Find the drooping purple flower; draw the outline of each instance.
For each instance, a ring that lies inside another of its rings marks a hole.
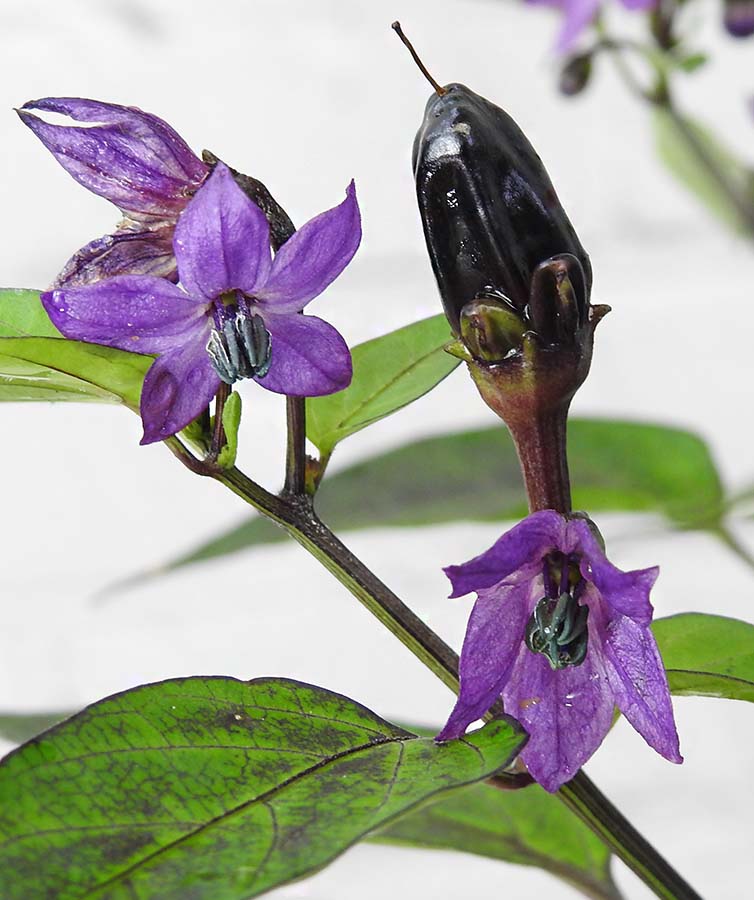
[[[26,103],[18,112],[20,117],[75,180],[94,193],[111,200],[125,216],[114,233],[94,240],[78,251],[67,263],[54,282],[55,287],[83,285],[120,274],[143,274],[176,279],[176,264],[172,246],[173,231],[177,218],[209,173],[209,169],[170,126],[159,118],[136,108],[80,98],[46,98]],[[29,110],[62,114],[85,124],[81,126],[48,123]]]
[[[457,738],[502,695],[505,712],[522,722],[530,736],[521,756],[531,775],[548,791],[555,791],[587,761],[609,731],[615,705],[651,746],[669,761],[682,763],[666,676],[650,626],[652,615],[649,593],[657,577],[658,568],[623,572],[610,564],[588,521],[580,518],[568,519],[551,509],[532,514],[500,538],[488,551],[464,564],[444,569],[453,584],[452,598],[474,591],[478,597],[469,621],[460,659],[460,696],[437,741]]]
[[[360,214],[352,181],[343,203],[311,219],[288,240],[271,260],[268,223],[263,213],[236,184],[228,168],[220,162],[177,220],[173,245],[181,287],[161,278],[142,275],[123,275],[81,287],[56,289],[41,296],[51,320],[66,337],[158,356],[147,373],[141,394],[142,444],[162,440],[181,430],[202,412],[222,383],[250,377],[271,391],[294,396],[317,396],[339,391],[350,383],[352,371],[349,349],[340,334],[322,319],[298,314],[340,274],[355,254],[361,239]]]
[[[549,6],[561,9],[564,19],[556,41],[555,49],[562,54],[571,50],[584,30],[595,20],[603,0],[526,0],[529,4]],[[633,11],[641,11],[654,8],[659,0],[619,0],[626,9]]]

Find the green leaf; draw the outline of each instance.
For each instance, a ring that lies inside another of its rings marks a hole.
[[[99,702],[8,755],[0,766],[0,896],[5,900],[131,900],[135,897],[180,900],[245,900],[320,868],[368,832],[440,792],[489,777],[518,752],[524,737],[508,720],[500,720],[459,741],[440,746],[387,723],[357,703],[322,689],[282,679],[238,680],[195,677],[142,686]]]
[[[40,301],[40,292],[35,290],[21,289],[0,289],[0,337],[61,337],[61,335],[52,323]]]
[[[680,695],[693,695],[742,700],[754,702],[754,625],[736,619],[698,613],[684,613],[656,620],[652,626],[668,676],[671,692]]]
[[[443,351],[443,347],[452,337],[447,321],[442,314],[419,321],[352,348],[353,379],[349,387],[338,393],[327,396],[306,399],[307,435],[324,456],[329,456],[338,441],[391,414],[427,393],[455,369],[460,362]]]
[[[729,184],[731,192],[743,198],[751,196],[751,176],[746,167],[707,127],[688,117],[670,114],[661,108],[655,107],[652,120],[656,150],[661,160],[678,181],[692,193],[719,219],[734,230],[741,231],[744,227],[741,215],[708,166],[702,163],[700,153],[704,155]]]
[[[39,291],[0,289],[0,401],[86,401],[122,403],[137,411],[142,381],[154,358],[106,347],[68,340],[62,337],[52,324],[39,299]]]
[[[419,441],[369,459],[324,479],[315,503],[323,520],[336,531],[392,526],[416,526],[461,521],[499,521],[526,516],[527,509],[516,452],[508,433],[499,426],[486,429],[447,435]],[[716,527],[722,502],[722,486],[705,441],[690,432],[669,427],[621,421],[576,419],[569,421],[569,453],[575,508],[597,513],[604,511],[660,512],[674,527]],[[254,517],[151,574],[158,574],[194,562],[233,553],[252,546],[285,540],[285,533],[265,519]]]
[[[616,900],[621,897],[610,874],[611,853],[606,846],[554,796],[535,785],[516,791],[502,791],[486,785],[475,785],[451,793],[429,805],[409,813],[371,837],[371,841],[409,846],[455,850],[514,863],[541,868],[574,886],[590,897]]]
[[[101,402],[123,403],[134,410],[138,410],[141,387],[147,370],[154,358],[98,345],[68,340],[63,338],[0,338],[0,400],[93,400]]]
[[[682,70],[688,73],[691,73],[696,71],[707,64],[709,58],[707,54],[699,52],[695,53],[689,54],[678,59],[676,65]]]

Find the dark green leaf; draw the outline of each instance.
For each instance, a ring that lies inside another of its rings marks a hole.
[[[447,321],[443,314],[420,321],[359,345],[352,349],[353,377],[351,385],[343,391],[327,396],[307,399],[307,436],[319,449],[323,455],[329,455],[339,441],[372,423],[391,414],[427,393],[456,368],[460,361],[444,352],[443,347],[452,337]]]
[[[611,854],[605,845],[555,797],[536,785],[517,791],[501,791],[487,785],[476,785],[454,792],[430,805],[409,813],[369,838],[378,842],[442,849],[450,849],[543,869],[580,889],[586,896],[614,900],[621,897],[610,875]]]
[[[0,765],[0,896],[5,900],[131,900],[135,897],[168,900],[245,900],[320,868],[368,832],[444,790],[484,779],[506,764],[522,744],[522,735],[507,721],[496,721],[464,739],[441,746],[392,726],[355,702],[321,689],[282,679],[237,680],[195,677],[148,685],[105,699],[11,753]]]
[[[655,620],[652,626],[668,676],[671,692],[680,695],[694,695],[754,701],[754,625],[736,619],[698,613],[686,613]]]
[[[729,193],[745,198],[751,195],[751,182],[747,167],[708,128],[688,117],[673,115],[656,106],[653,119],[655,143],[659,157],[675,178],[725,224],[737,231],[742,230],[744,224],[740,213],[731,200]],[[722,189],[719,180],[702,160],[703,155],[729,184],[729,192]]]
[[[517,458],[511,439],[501,426],[421,440],[365,461],[326,478],[317,497],[317,508],[324,521],[336,531],[374,527],[427,525],[457,521],[497,521],[525,516],[527,509]],[[705,442],[688,431],[662,426],[619,421],[575,419],[569,422],[569,452],[575,508],[597,513],[603,511],[649,511],[662,513],[673,525],[715,527],[721,504],[721,482]],[[285,533],[266,520],[255,517],[166,566],[161,572],[190,563],[285,539]]]

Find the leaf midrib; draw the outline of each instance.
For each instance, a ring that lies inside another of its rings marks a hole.
[[[337,422],[333,428],[329,429],[329,433],[336,433],[346,427],[348,423],[352,421],[365,406],[372,402],[396,383],[401,378],[428,358],[442,349],[442,345],[439,345],[415,360],[409,365],[398,371],[390,380],[386,382],[378,389],[363,400],[360,404],[355,407],[351,413]]]
[[[169,853],[181,844],[221,822],[225,822],[257,803],[263,804],[280,792],[301,779],[334,763],[375,747],[392,744],[402,744],[408,740],[423,740],[419,738],[387,738],[383,740],[374,740],[335,754],[308,768],[291,776],[281,783],[210,820],[192,831],[166,844],[120,872],[112,876],[105,881],[86,889],[80,898],[94,897],[110,885],[115,884],[162,854]]]
[[[670,667],[665,670],[668,676],[672,674],[695,676],[734,682],[745,686],[754,689],[754,681],[734,675],[718,672],[713,672],[704,670],[682,669]],[[717,696],[721,699],[738,699],[717,695],[709,695],[712,696]],[[672,691],[671,689],[671,693],[678,693]],[[698,694],[692,694],[699,696]]]

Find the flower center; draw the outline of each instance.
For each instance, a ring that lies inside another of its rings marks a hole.
[[[215,300],[212,309],[215,326],[212,330],[206,348],[216,375],[227,384],[232,384],[241,379],[254,377],[263,378],[270,369],[272,351],[271,336],[265,326],[263,318],[252,310],[247,298],[239,292],[225,294]]]
[[[584,582],[580,575],[577,561],[562,557],[560,561],[545,560],[544,580],[547,594],[538,601],[526,627],[525,642],[528,649],[535,653],[541,653],[547,657],[553,670],[580,665],[585,659],[588,647],[587,621],[589,612],[588,607],[579,604],[579,597],[583,592]],[[555,573],[560,575],[559,579],[554,578]]]

